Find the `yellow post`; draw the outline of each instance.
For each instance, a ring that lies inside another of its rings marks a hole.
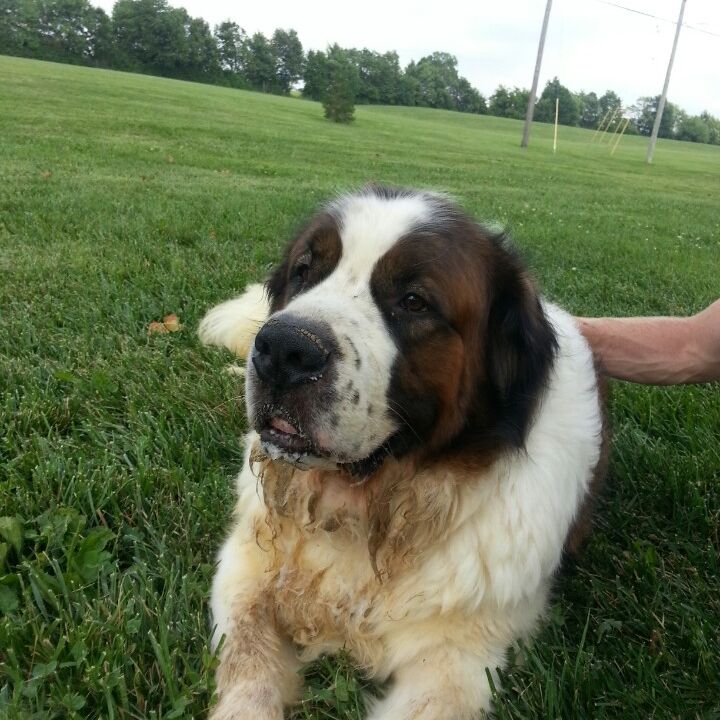
[[[626,118],[622,130],[616,140],[612,147],[610,155],[614,155],[615,151],[617,148],[629,124],[630,120],[629,118]]]
[[[591,140],[591,144],[594,143],[597,138],[598,134],[602,131],[605,125],[605,121],[609,118],[610,113],[612,112],[612,108],[609,108],[603,116],[598,126],[593,135]]]
[[[599,143],[602,144],[605,138],[607,132],[615,120],[616,115],[617,115],[620,108],[616,108],[613,112],[609,121],[602,133],[600,137]]]

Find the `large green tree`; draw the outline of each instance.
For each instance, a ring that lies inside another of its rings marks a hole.
[[[614,111],[619,112],[622,108],[622,100],[618,94],[611,90],[607,90],[598,100],[600,108],[600,119],[607,115],[610,116]],[[610,111],[609,115],[608,115],[608,111]]]
[[[379,53],[365,48],[361,50],[349,50],[348,54],[358,71],[358,79],[357,102],[373,104],[397,104],[402,73],[397,52]]]
[[[225,81],[235,86],[243,86],[247,84],[242,73],[243,46],[247,40],[247,34],[236,22],[224,21],[215,27],[214,34],[215,43],[217,48],[219,69]]]
[[[575,95],[575,99],[578,106],[579,114],[579,126],[586,128],[596,128],[601,118],[601,107],[599,99],[595,92],[586,93],[581,91]]]
[[[458,79],[456,58],[452,54],[441,52],[436,52],[422,58],[417,62],[411,62],[406,69],[405,74],[417,80],[416,104],[420,106],[449,109],[453,108],[454,104],[453,91],[457,85]]]
[[[639,98],[636,108],[636,116],[635,123],[640,134],[648,136],[651,134],[657,112],[660,95],[652,97],[643,97]],[[673,138],[679,118],[680,110],[678,106],[670,102],[666,102],[660,125],[658,132],[658,136],[662,138]]]
[[[505,117],[517,119],[523,119],[526,115],[529,96],[529,90],[521,88],[515,87],[511,90],[500,84],[491,97],[488,110],[490,114],[501,117]]]
[[[220,68],[220,59],[217,44],[206,21],[200,18],[189,18],[186,23],[187,41],[187,54],[184,65],[183,76],[191,79],[206,80],[216,77]]]
[[[108,17],[103,10],[92,6],[87,0],[0,0],[0,52],[55,61],[82,64],[109,64],[111,47]]]
[[[698,116],[685,116],[679,121],[676,134],[677,140],[682,140],[700,143],[710,143],[710,129],[707,123],[703,121],[702,117]]]
[[[303,73],[304,55],[302,45],[295,30],[288,30],[276,29],[270,43],[275,59],[275,89],[284,94],[288,94],[295,82],[299,80]]]
[[[349,123],[354,120],[355,100],[359,84],[359,75],[357,67],[353,61],[349,52],[334,44],[327,51],[327,75],[328,83],[322,95],[322,102],[326,118],[339,123]]]
[[[277,90],[276,77],[276,64],[277,60],[271,42],[261,33],[256,33],[243,44],[242,51],[242,64],[245,77],[252,88],[266,92],[272,92]]]
[[[539,100],[536,105],[534,118],[538,121],[545,122],[554,122],[556,105],[556,98],[558,102],[558,120],[560,124],[573,126],[578,124],[580,116],[578,105],[570,90],[560,83],[559,79],[556,77],[547,83]]]
[[[305,63],[303,79],[304,83],[302,91],[303,96],[316,101],[321,100],[328,83],[328,63],[326,54],[321,51],[310,50],[307,54]]]
[[[716,118],[708,113],[707,111],[703,111],[699,117],[708,127],[708,142],[711,144],[720,145],[720,119]]]
[[[455,103],[454,107],[457,111],[479,114],[486,114],[488,111],[488,106],[485,97],[475,88],[470,83],[465,77],[459,77],[454,89],[453,90],[453,95]]]
[[[184,9],[171,8],[165,0],[117,0],[113,8],[112,25],[116,51],[119,64],[129,69],[174,77],[181,76],[185,68],[188,54],[188,39],[186,29],[188,17]]]

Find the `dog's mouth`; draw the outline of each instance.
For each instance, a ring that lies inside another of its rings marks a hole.
[[[280,414],[276,410],[261,427],[259,431],[262,452],[272,460],[282,461],[304,470],[315,468],[333,468],[337,465],[328,452],[321,449],[303,429],[301,424],[284,413]]]
[[[260,432],[261,442],[274,446],[283,452],[290,454],[314,454],[315,447],[311,440],[303,433],[299,430],[297,425],[279,416],[275,416],[270,419],[267,424]]]
[[[302,428],[300,424],[286,416],[274,414],[259,431],[262,452],[270,459],[286,462],[302,470],[315,468],[344,470],[358,482],[368,478],[378,470],[389,453],[385,444],[379,447],[366,457],[358,459],[346,459],[335,456],[329,451],[318,446]]]

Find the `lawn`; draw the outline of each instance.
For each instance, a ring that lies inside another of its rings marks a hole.
[[[584,130],[560,128],[558,155],[552,155],[551,127],[535,125],[528,151],[519,150],[521,122],[411,108],[359,107],[352,127],[328,124],[317,103],[142,76],[0,57],[0,718],[202,718],[211,700],[215,659],[209,648],[208,594],[216,549],[228,524],[233,498],[231,479],[241,463],[242,386],[223,371],[228,355],[200,347],[194,331],[205,309],[267,274],[288,235],[320,200],[371,180],[448,190],[478,217],[508,226],[547,295],[579,314],[693,313],[720,295],[720,148],[661,140],[652,166],[644,165],[645,139],[624,138],[614,158]],[[506,674],[495,712],[501,719],[720,718],[720,394],[718,386],[661,389],[615,384],[612,396],[614,444],[608,488],[597,512],[595,534],[574,570],[560,579],[547,625]],[[297,720],[358,719],[365,683],[342,659],[322,661],[308,670],[309,688]],[[147,326],[175,312],[184,326],[179,332],[148,336]]]

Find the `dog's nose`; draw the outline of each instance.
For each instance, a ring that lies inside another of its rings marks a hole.
[[[318,380],[326,368],[330,352],[328,348],[330,344],[315,327],[299,322],[279,320],[271,320],[264,325],[256,336],[252,361],[259,377],[264,382],[270,384],[279,389],[285,389],[304,383]]]

